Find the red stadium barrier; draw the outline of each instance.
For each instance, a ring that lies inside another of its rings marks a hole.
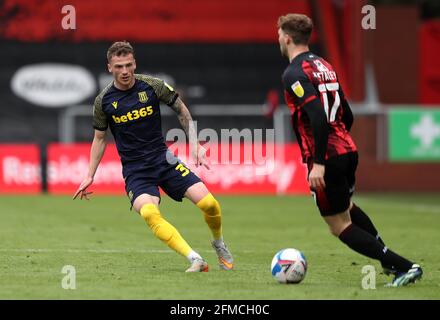
[[[236,145],[222,150],[229,149],[229,154],[240,155],[238,162],[228,155],[229,163],[224,165],[224,161],[215,161],[222,152],[217,153],[211,148],[209,156],[213,163],[210,170],[203,168],[196,168],[187,161],[186,153],[186,146],[178,145],[171,145],[170,149],[178,155],[207,185],[212,192],[219,194],[305,194],[309,193],[306,181],[306,169],[301,162],[300,151],[296,144],[280,145],[274,148],[263,145],[261,156],[258,160],[254,157],[251,161],[243,156],[246,152],[251,152],[256,147],[251,145],[245,146]],[[48,191],[53,194],[73,194],[87,172],[90,148],[90,144],[73,144],[69,145],[51,144],[48,148]],[[94,183],[90,190],[97,194],[124,194],[124,184],[121,172],[122,168],[114,145],[108,145],[104,156],[98,169]],[[270,155],[273,148],[274,156]]]
[[[42,187],[41,180],[40,152],[37,145],[28,145],[4,144],[0,146],[0,163],[1,167],[0,172],[0,193],[21,193],[32,194],[41,192]]]
[[[156,0],[134,0],[127,2],[116,0],[73,0],[65,2],[46,0],[33,1],[25,0],[0,1],[0,9],[2,20],[1,36],[6,39],[35,42],[57,40],[78,42],[85,41],[111,41],[123,39],[140,42],[158,42],[162,43],[201,42],[213,43],[220,42],[250,42],[277,43],[276,25],[278,16],[291,12],[303,13],[311,15],[311,8],[308,0],[230,0],[216,1],[194,0],[172,0],[168,1]],[[61,13],[61,8],[66,4],[74,6],[76,14],[76,29],[64,30],[61,26],[61,19],[67,15]]]
[[[88,171],[90,148],[90,144],[49,144],[47,151],[47,176],[48,192],[54,194],[73,194],[76,190]],[[103,158],[95,176],[93,187],[91,189],[97,194],[124,194],[124,182],[122,176],[122,169],[117,151],[114,145],[108,145]]]
[[[440,104],[440,63],[437,55],[440,51],[440,21],[434,19],[433,21],[425,22],[420,26],[420,45],[419,49],[420,57],[419,73],[420,85],[420,103],[430,105],[428,104],[436,105]]]

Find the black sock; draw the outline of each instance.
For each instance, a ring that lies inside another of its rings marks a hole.
[[[365,212],[360,208],[353,203],[352,209],[350,211],[351,221],[356,225],[376,238],[381,244],[385,246],[384,242],[379,235],[377,230],[371,220]]]
[[[339,236],[339,239],[352,249],[357,252],[368,257],[378,260],[385,266],[393,268],[401,272],[405,272],[412,267],[413,263],[395,253],[382,244],[373,236],[354,224],[350,224]]]

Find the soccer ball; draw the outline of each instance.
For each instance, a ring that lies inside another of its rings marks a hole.
[[[304,279],[307,271],[307,262],[305,257],[302,252],[296,249],[290,248],[286,248],[288,249],[283,249],[276,253],[272,260],[271,267],[271,271],[272,275],[278,282],[283,283],[290,283],[294,284],[299,283]]]

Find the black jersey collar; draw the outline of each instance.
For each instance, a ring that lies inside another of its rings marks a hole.
[[[311,51],[308,51],[301,53],[294,58],[291,62],[292,63],[293,63],[299,60],[303,57],[303,56],[308,55],[313,53]]]

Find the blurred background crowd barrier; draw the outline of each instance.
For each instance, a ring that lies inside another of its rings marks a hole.
[[[409,191],[440,192],[440,5],[438,1],[294,0],[229,0],[215,1],[193,0],[126,0],[75,0],[67,2],[55,0],[2,0],[0,6],[0,193],[72,193],[87,170],[89,144],[94,136],[91,124],[93,99],[112,79],[106,68],[106,50],[116,40],[129,40],[136,50],[137,72],[151,74],[164,79],[176,88],[198,122],[198,129],[210,128],[219,132],[223,128],[252,129],[275,129],[275,141],[277,145],[276,169],[271,175],[257,175],[258,166],[219,166],[210,172],[197,171],[212,189],[221,193],[258,193],[279,194],[308,193],[305,183],[305,169],[300,160],[298,149],[290,124],[290,112],[284,104],[281,80],[281,75],[288,62],[280,56],[276,23],[279,16],[291,12],[303,13],[313,17],[316,27],[312,39],[312,50],[334,64],[356,117],[352,132],[361,154],[357,188],[361,191]],[[97,179],[96,187],[99,192],[124,194],[118,158],[114,146],[110,145]],[[365,15],[362,10],[367,4],[374,7],[376,29],[363,29],[361,22]],[[171,110],[165,106],[162,110],[164,133],[180,125]],[[75,29],[63,29],[61,22],[66,15],[61,9],[68,4],[75,9]]]

